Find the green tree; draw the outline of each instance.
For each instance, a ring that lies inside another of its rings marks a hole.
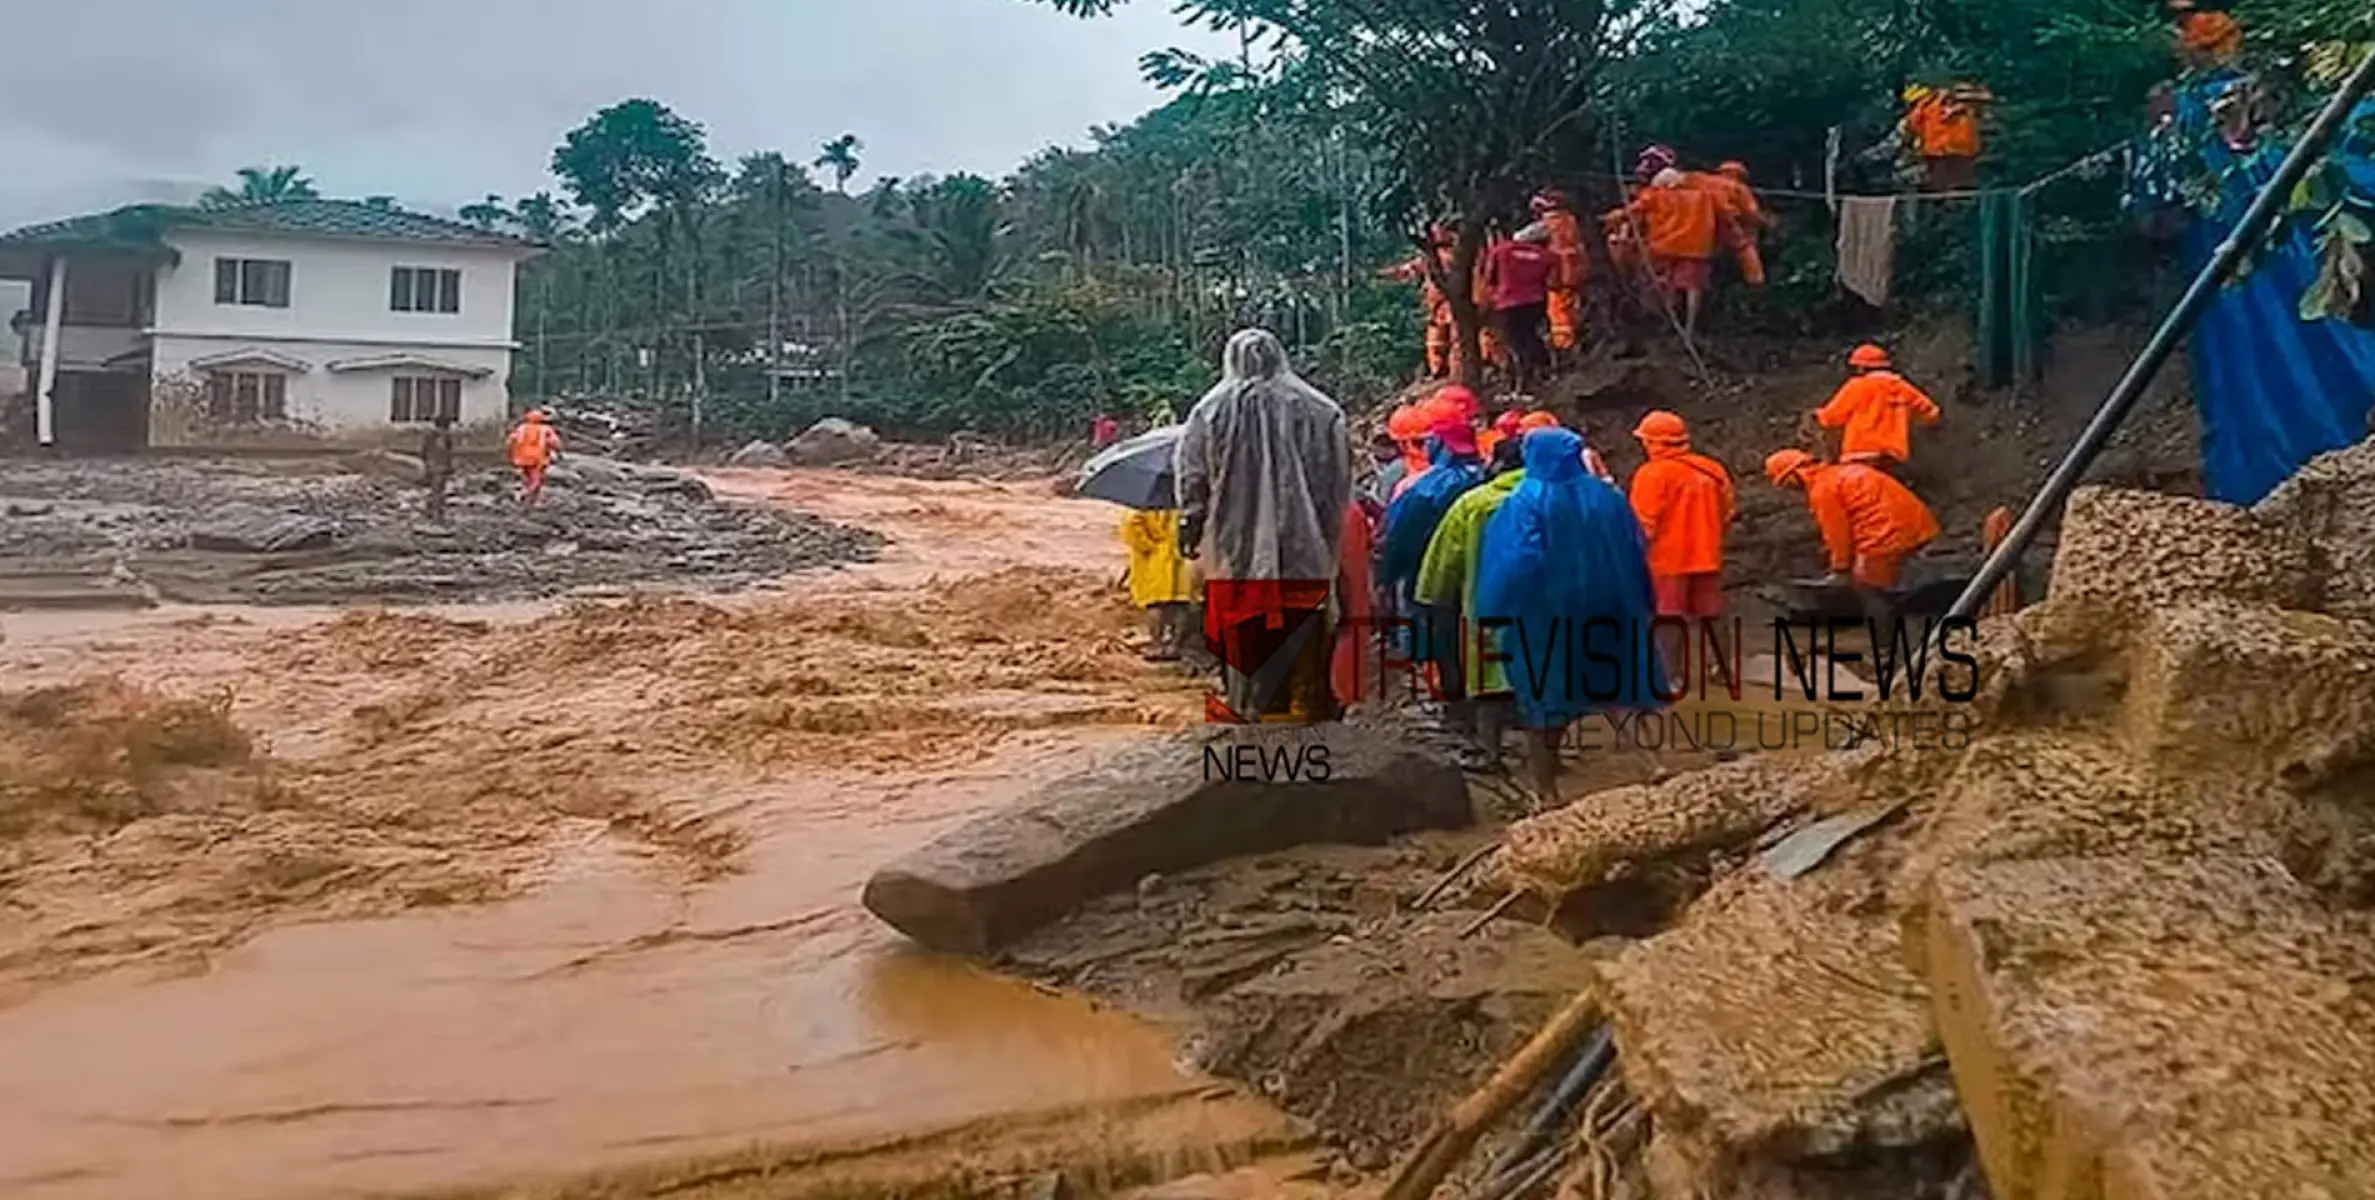
[[[488,193],[482,201],[462,206],[457,214],[462,221],[490,231],[498,230],[516,223],[517,219],[500,194]]]
[[[1436,280],[1451,301],[1470,374],[1480,371],[1482,315],[1465,286],[1492,221],[1516,219],[1530,188],[1587,162],[1593,133],[1589,111],[1604,68],[1650,28],[1664,7],[1647,0],[1413,0],[1387,5],[1361,0],[1181,0],[1175,7],[1184,20],[1238,35],[1243,52],[1235,62],[1212,62],[1177,50],[1150,54],[1144,65],[1154,82],[1215,92],[1255,92],[1269,102],[1329,113],[1337,126],[1370,147],[1382,176],[1373,201],[1380,216],[1403,229],[1416,245],[1428,220],[1448,213],[1457,224],[1458,239],[1448,277]],[[1037,0],[1079,16],[1107,14],[1125,0]]]
[[[209,190],[199,201],[205,207],[227,207],[320,198],[313,181],[304,175],[301,166],[242,167],[237,173],[238,185],[235,189],[218,187]]]
[[[690,199],[717,178],[720,170],[707,152],[705,130],[656,101],[637,97],[603,109],[566,135],[551,157],[551,169],[571,198],[589,212],[589,228],[597,234],[609,233],[653,204]]]
[[[846,194],[849,181],[861,168],[860,155],[864,148],[862,140],[852,133],[844,134],[824,144],[820,154],[813,164],[817,168],[830,171],[834,177],[836,191]]]

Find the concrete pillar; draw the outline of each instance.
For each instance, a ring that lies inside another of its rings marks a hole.
[[[65,255],[52,256],[50,264],[42,346],[36,396],[37,440],[41,446],[52,446],[55,440],[54,393],[62,333],[62,321],[67,279],[67,265]]]

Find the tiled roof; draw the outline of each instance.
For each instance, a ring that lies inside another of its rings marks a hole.
[[[529,248],[528,241],[458,222],[399,209],[341,200],[309,199],[219,207],[137,205],[104,213],[29,226],[0,235],[0,245],[97,245],[136,248],[158,245],[167,228],[199,228],[231,231]]]

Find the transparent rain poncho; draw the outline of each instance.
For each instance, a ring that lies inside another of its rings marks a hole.
[[[1223,354],[1223,378],[1189,412],[1175,455],[1183,545],[1202,545],[1203,572],[1208,579],[1334,581],[1344,514],[1351,492],[1351,456],[1345,418],[1339,405],[1293,373],[1283,345],[1268,331],[1248,328],[1232,336]]]

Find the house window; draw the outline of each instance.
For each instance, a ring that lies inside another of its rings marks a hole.
[[[217,304],[279,308],[288,308],[290,304],[291,264],[284,260],[217,258],[215,262],[215,300]]]
[[[392,311],[455,314],[460,309],[461,271],[453,269],[399,266],[391,269],[390,302]]]
[[[460,416],[461,380],[456,377],[399,377],[392,380],[390,422],[398,424],[430,423],[440,415],[458,423]]]
[[[286,394],[287,376],[274,372],[218,372],[209,375],[207,382],[207,407],[210,420],[218,424],[248,424],[285,421],[287,416]]]

